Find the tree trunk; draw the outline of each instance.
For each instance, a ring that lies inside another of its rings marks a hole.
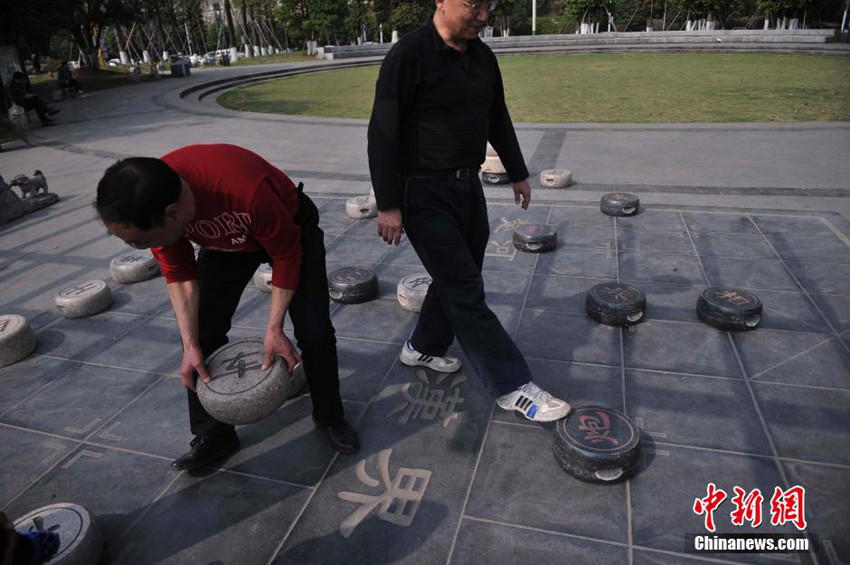
[[[229,34],[230,46],[237,46],[236,35],[235,30],[233,22],[232,9],[230,0],[225,0],[225,13]]]
[[[254,45],[258,45],[262,46],[263,43],[266,43],[263,36],[262,30],[257,24],[258,20],[255,14],[253,4],[249,9],[249,14],[252,28],[251,35],[254,40]]]
[[[90,39],[91,45],[91,52],[92,68],[95,69],[99,68],[99,59],[98,55],[101,31],[97,28]]]
[[[203,48],[203,52],[204,56],[209,50],[208,49],[206,38],[206,28],[202,16],[199,12],[196,16],[196,20],[201,40],[200,44]]]
[[[246,4],[247,0],[242,0],[241,7],[241,15],[243,35],[243,43],[246,43],[252,45],[254,44],[253,37],[251,37],[247,21],[247,8]]]
[[[161,60],[165,62],[162,56],[165,52],[171,50],[170,42],[170,38],[166,32],[160,17],[157,13],[156,21],[156,25],[160,35],[161,39],[160,44],[162,51],[158,54]]]
[[[72,31],[72,35],[74,38],[75,42],[80,50],[81,55],[84,57],[84,61],[87,67],[92,68],[92,62],[90,58],[90,39],[87,40],[85,36],[83,35],[82,26],[76,25]]]

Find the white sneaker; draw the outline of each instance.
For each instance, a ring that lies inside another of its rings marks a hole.
[[[446,373],[452,373],[458,371],[461,367],[461,361],[457,358],[447,355],[440,357],[436,357],[422,354],[414,350],[408,340],[403,347],[400,356],[400,361],[407,366],[424,366],[436,371]]]
[[[498,398],[497,403],[500,408],[510,411],[519,411],[529,420],[540,422],[546,422],[558,420],[566,416],[571,408],[569,404],[563,400],[556,398],[530,381],[516,390]]]

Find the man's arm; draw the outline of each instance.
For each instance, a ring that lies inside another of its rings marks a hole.
[[[284,289],[272,286],[270,312],[264,342],[264,356],[263,365],[261,370],[266,371],[273,363],[275,354],[279,355],[286,360],[290,372],[301,359],[297,351],[283,332],[284,316],[290,305],[295,292],[294,290]]]
[[[531,189],[528,180],[529,175],[504,98],[504,89],[501,74],[495,56],[491,53],[495,74],[493,101],[490,109],[488,138],[496,151],[511,180],[516,204],[521,204],[523,209],[527,209],[530,202]]]
[[[416,71],[413,58],[405,54],[397,44],[386,57],[382,65],[376,85],[375,96],[368,131],[368,143],[367,150],[372,181],[379,211],[377,221],[378,233],[387,244],[399,244],[403,228],[401,211],[402,197],[398,184],[401,167],[401,125],[414,90]]]
[[[172,305],[177,321],[181,336],[183,348],[183,358],[180,371],[183,386],[192,390],[196,391],[194,375],[195,371],[204,382],[208,382],[210,377],[204,365],[204,357],[199,345],[198,317],[200,292],[197,279],[175,282],[167,284]]]
[[[297,351],[283,331],[284,316],[287,311],[298,286],[303,253],[300,240],[300,227],[296,224],[292,215],[275,191],[276,185],[268,184],[258,189],[252,203],[253,234],[272,259],[271,301],[268,321],[264,341],[264,356],[262,370],[267,370],[274,361],[274,356],[278,355],[286,360],[290,372],[301,359]]]

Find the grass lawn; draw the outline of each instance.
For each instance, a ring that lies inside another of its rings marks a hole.
[[[537,123],[667,123],[809,121],[850,120],[850,57],[785,54],[686,54],[611,53],[570,55],[508,56],[500,59],[509,109],[514,121]],[[229,91],[217,100],[224,106],[236,110],[311,116],[367,119],[370,115],[378,66],[326,72],[282,79]]]

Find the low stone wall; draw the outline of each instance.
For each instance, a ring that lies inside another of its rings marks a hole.
[[[549,50],[566,50],[593,47],[604,48],[608,47],[619,48],[637,45],[682,47],[715,44],[761,44],[781,46],[785,44],[821,45],[838,40],[835,30],[807,29],[789,30],[731,30],[632,32],[606,32],[595,34],[575,34],[499,37],[483,39],[498,54],[532,49]],[[367,44],[355,46],[328,46],[317,48],[317,58],[332,59],[384,56],[392,46],[388,43],[380,44]]]

